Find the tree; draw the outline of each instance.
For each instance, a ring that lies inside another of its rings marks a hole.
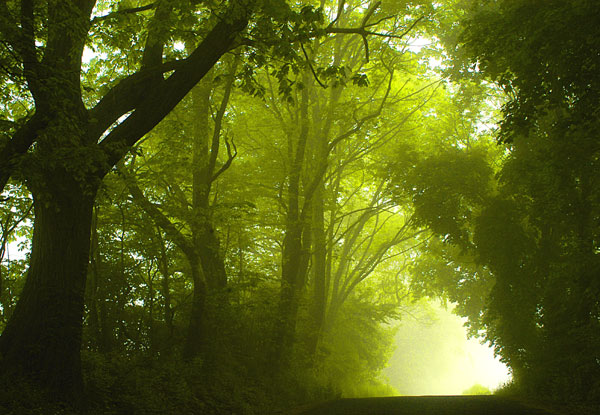
[[[478,226],[481,232],[480,245],[485,251],[484,256],[497,276],[504,275],[491,305],[501,309],[495,317],[501,322],[493,333],[499,347],[509,359],[514,359],[524,389],[553,396],[569,396],[584,400],[597,400],[599,371],[589,352],[598,347],[596,332],[599,311],[595,299],[599,293],[593,269],[597,267],[598,199],[598,156],[600,149],[595,132],[599,126],[600,86],[597,69],[599,62],[598,24],[600,15],[596,5],[589,1],[550,2],[499,1],[489,4],[474,2],[465,17],[465,25],[459,46],[471,70],[477,66],[476,75],[492,80],[506,92],[507,96],[498,138],[510,144],[511,152],[501,172],[501,199],[496,210],[490,206],[483,211]],[[497,217],[513,230],[512,236],[501,234],[507,245],[492,244],[490,232],[499,231],[493,223]],[[523,338],[515,337],[510,327],[522,321]],[[520,252],[513,261],[508,261],[510,245],[519,247]],[[509,268],[521,270],[509,278]],[[519,313],[510,312],[519,303]],[[515,280],[514,275],[523,275],[522,281]],[[531,23],[522,25],[524,17]]]
[[[597,401],[599,371],[591,350],[598,349],[598,309],[597,304],[598,286],[592,270],[597,268],[598,164],[599,145],[595,132],[599,123],[597,73],[591,69],[598,65],[597,23],[599,11],[591,2],[472,1],[464,8],[463,26],[458,27],[458,46],[452,45],[459,82],[466,81],[485,86],[484,80],[491,80],[507,95],[497,136],[504,146],[499,151],[478,154],[469,146],[423,157],[405,158],[409,169],[396,176],[396,183],[403,183],[414,201],[417,215],[438,237],[427,244],[428,255],[423,256],[413,271],[421,278],[420,287],[443,293],[461,304],[458,311],[469,318],[473,334],[483,329],[488,340],[511,369],[517,386],[530,395]]]
[[[223,55],[238,47],[247,48],[243,85],[247,91],[257,91],[253,77],[256,67],[266,64],[270,55],[292,62],[305,61],[298,43],[329,33],[355,34],[366,40],[370,36],[382,37],[369,22],[379,8],[380,2],[374,2],[359,27],[326,26],[322,12],[309,5],[289,3],[283,0],[247,0],[205,4],[197,1],[169,1],[145,2],[80,0],[37,2],[12,0],[0,3],[0,59],[3,80],[2,95],[22,104],[20,110],[11,107],[2,128],[6,139],[0,144],[0,187],[4,188],[10,177],[23,181],[32,193],[35,213],[31,258],[24,287],[19,302],[0,339],[3,367],[7,373],[23,374],[68,400],[76,399],[82,388],[80,362],[81,327],[92,223],[94,199],[102,180],[145,134],[155,127],[214,66]],[[89,64],[82,61],[87,49],[99,54]],[[191,45],[188,54],[177,47],[177,42]],[[380,15],[374,22],[380,23],[390,19],[390,15]],[[286,76],[278,80],[286,90]],[[420,19],[406,25],[409,31]],[[343,0],[337,10],[344,10]]]
[[[11,1],[0,4],[0,32],[3,38],[2,58],[5,65],[4,77],[11,80],[5,88],[16,90],[29,110],[25,116],[11,121],[10,136],[0,150],[0,183],[3,188],[10,176],[22,177],[33,195],[35,215],[31,259],[26,282],[18,304],[0,339],[4,370],[13,373],[22,372],[69,400],[80,396],[81,382],[79,355],[83,301],[87,268],[93,201],[102,179],[136,142],[164,118],[225,53],[244,42],[251,42],[256,32],[276,34],[286,47],[281,51],[289,55],[294,36],[309,32],[319,15],[310,7],[294,11],[284,2],[249,1],[225,3],[213,10],[201,9],[201,13],[193,13],[200,6],[194,1],[176,3],[161,1],[128,8],[123,2],[97,3],[93,0],[64,2],[50,1],[40,5],[31,1]],[[123,64],[133,64],[138,70],[119,69],[118,75],[91,85],[82,84],[82,57],[86,46],[108,51],[112,54],[124,48],[134,48]],[[201,39],[186,57],[178,59],[170,45],[173,38],[181,38],[183,33],[202,33]],[[285,33],[278,33],[278,22],[291,21],[296,33],[285,26]],[[139,43],[130,43],[141,31],[147,34]],[[241,37],[251,18],[255,24],[246,33],[246,40]],[[122,33],[113,40],[106,30]]]
[[[501,123],[500,137],[506,141],[528,134],[547,113],[557,109],[563,109],[564,123],[577,125],[594,124],[599,100],[600,82],[596,68],[598,64],[598,29],[599,13],[593,1],[586,0],[562,1],[507,1],[500,0],[491,2],[472,1],[466,4],[459,37],[455,65],[465,74],[478,74],[492,80],[507,93],[508,99],[503,109],[505,116]],[[523,25],[525,19],[529,24]]]
[[[211,99],[216,99],[213,84],[217,76],[207,76],[192,92],[190,108],[178,108],[179,113],[187,114],[191,119],[175,124],[176,128],[156,135],[169,136],[173,134],[182,136],[184,141],[176,151],[165,155],[169,146],[163,142],[158,144],[158,151],[147,156],[150,162],[142,160],[144,167],[137,167],[132,160],[128,166],[120,166],[119,171],[128,187],[134,200],[155,223],[165,231],[168,238],[174,242],[187,258],[190,276],[194,289],[186,347],[184,353],[187,358],[198,356],[208,336],[205,305],[209,297],[219,297],[223,302],[227,279],[220,243],[213,225],[214,211],[210,198],[213,185],[220,175],[228,169],[236,155],[229,141],[225,141],[228,157],[221,166],[217,165],[224,118],[234,81],[238,57],[226,69],[223,95],[215,115],[210,112]],[[136,181],[134,168],[137,176],[145,176],[145,180],[156,183],[160,193],[173,195],[176,206],[171,208],[170,212],[178,212],[183,221],[184,229],[169,218],[168,212],[147,197]],[[169,171],[153,171],[152,165],[157,164],[170,167],[171,173],[179,177],[168,177]],[[179,161],[180,165],[165,162],[164,157]],[[185,180],[185,171],[191,171],[191,177]],[[209,124],[209,118],[214,119],[214,127]],[[188,193],[186,187],[191,180],[191,186]],[[144,153],[141,146],[138,151]],[[191,153],[191,158],[184,156]],[[179,172],[176,167],[184,169]],[[183,151],[184,155],[176,153]]]

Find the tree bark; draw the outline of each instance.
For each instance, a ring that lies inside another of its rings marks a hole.
[[[192,234],[192,242],[200,256],[202,266],[208,287],[213,292],[224,289],[227,283],[227,277],[223,259],[220,253],[220,242],[215,232],[212,221],[212,207],[209,200],[213,179],[214,165],[211,161],[216,159],[219,147],[220,126],[216,125],[212,139],[217,143],[209,143],[210,131],[209,121],[210,117],[210,97],[213,92],[212,79],[205,77],[192,92],[192,101],[194,117],[193,133],[192,194],[192,205],[193,217],[190,223]],[[229,92],[232,85],[232,76],[225,93],[223,112],[227,104]],[[216,114],[218,120],[220,114]]]
[[[324,199],[326,191],[324,177],[316,177],[319,181],[314,192],[313,201],[312,219],[314,276],[313,280],[312,329],[309,340],[309,349],[314,355],[317,351],[324,329],[329,291],[328,284],[330,277],[330,270],[327,265],[328,249],[325,220],[325,206]],[[335,109],[342,95],[342,87],[335,87],[330,90],[329,99],[324,101],[327,107],[327,115],[324,120],[320,113],[313,114],[313,119],[319,120],[319,132],[316,136],[314,145],[315,171],[324,173],[328,164],[330,154],[329,143],[335,115]],[[339,36],[336,41],[334,64],[339,65],[341,61],[340,52],[341,40]]]
[[[82,381],[80,358],[82,323],[86,276],[89,258],[91,221],[93,201],[100,181],[140,138],[157,125],[233,45],[237,35],[245,29],[251,11],[241,10],[234,4],[227,11],[231,16],[218,21],[194,51],[166,78],[153,76],[154,71],[142,70],[119,82],[90,110],[86,110],[81,95],[81,60],[95,0],[80,0],[51,7],[46,20],[41,16],[48,41],[42,46],[36,45],[36,19],[32,1],[21,2],[21,23],[9,17],[12,13],[2,13],[2,19],[10,24],[0,28],[23,62],[28,88],[35,102],[36,112],[0,151],[0,187],[17,170],[26,177],[34,197],[35,221],[30,264],[25,285],[17,306],[0,339],[1,364],[5,373],[10,372],[13,377],[23,375],[49,391],[58,399],[77,403],[81,399]],[[133,113],[104,137],[106,131],[127,112]],[[0,10],[6,11],[5,2],[0,2]]]
[[[302,208],[301,205],[301,175],[305,160],[306,149],[309,133],[309,121],[308,116],[309,98],[307,90],[303,88],[300,101],[299,133],[295,149],[290,151],[293,157],[289,178],[286,226],[283,243],[281,284],[278,325],[275,330],[275,367],[280,368],[290,356],[294,342],[297,316],[301,292],[304,287],[308,270],[310,242],[310,230],[307,226],[306,215],[301,214],[311,208],[306,197]]]
[[[189,320],[188,331],[184,348],[183,356],[187,359],[191,359],[198,356],[202,356],[206,342],[206,323],[205,308],[207,292],[207,284],[200,263],[199,258],[190,258],[189,261],[194,284],[193,293],[192,307]]]
[[[325,230],[323,194],[325,190],[322,182],[315,192],[313,203],[312,231],[313,235],[313,287],[312,322],[313,326],[309,341],[309,349],[311,353],[316,354],[322,335],[327,303],[327,299],[328,295],[326,282],[327,278],[327,247]]]
[[[78,187],[62,185],[45,188],[42,197],[39,191],[33,191],[35,218],[30,265],[25,285],[13,314],[0,338],[0,350],[3,370],[38,382],[57,398],[77,403],[80,399],[83,388],[80,355],[85,284],[89,257],[93,194]]]

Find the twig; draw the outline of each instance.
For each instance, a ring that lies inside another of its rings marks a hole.
[[[301,47],[302,50],[313,76],[316,81],[322,88],[326,89],[328,85],[323,84],[318,77],[317,73],[315,71],[310,58],[309,57],[304,47],[304,43],[300,43]]]
[[[211,177],[211,183],[215,181],[218,177],[228,169],[231,165],[238,153],[237,149],[232,137],[230,145],[229,140],[225,139],[226,149],[227,147],[228,159],[215,174]],[[231,151],[233,146],[233,152]]]

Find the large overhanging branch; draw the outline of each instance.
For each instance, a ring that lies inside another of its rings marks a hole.
[[[89,133],[91,137],[98,137],[122,116],[135,109],[147,95],[148,91],[152,90],[158,83],[154,76],[157,72],[162,74],[179,69],[187,64],[188,59],[182,59],[173,61],[166,62],[156,67],[151,67],[133,74],[120,81],[108,91],[100,101],[89,111],[91,122]]]
[[[107,135],[100,145],[107,153],[109,165],[113,165],[144,135],[157,125],[206,74],[229,48],[237,35],[246,27],[248,20],[242,17],[234,22],[219,21],[211,31],[179,68],[167,79],[157,84],[150,90],[131,115]]]

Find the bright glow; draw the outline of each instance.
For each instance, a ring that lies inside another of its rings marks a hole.
[[[95,53],[92,49],[86,46],[84,48],[82,59],[83,62],[87,64],[94,58],[96,54]]]
[[[98,53],[93,50],[87,46],[85,46],[84,49],[82,58],[82,62],[87,65],[91,62],[91,60],[95,58],[106,59],[108,55],[105,53]]]
[[[476,383],[483,385],[493,391],[504,384],[510,381],[511,377],[507,367],[495,357],[492,349],[488,345],[483,345],[476,339],[468,339],[465,345],[466,357],[468,360],[469,370],[466,370],[465,377],[469,386],[465,387],[466,389]]]
[[[494,357],[493,350],[486,345],[482,345],[477,339],[467,339],[466,330],[463,326],[464,320],[438,305],[433,305],[429,313],[434,318],[425,317],[423,312],[418,320],[410,318],[401,323],[396,339],[397,349],[390,360],[389,367],[383,372],[391,384],[401,395],[459,395],[477,383],[493,391],[511,379],[507,367]]]
[[[417,54],[420,53],[422,48],[430,45],[431,44],[431,40],[423,37],[419,37],[417,38],[409,39],[407,49],[412,52]]]

